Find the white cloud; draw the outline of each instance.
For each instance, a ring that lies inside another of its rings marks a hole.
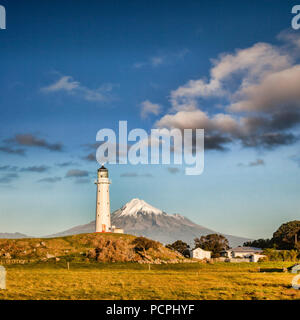
[[[133,64],[134,68],[138,69],[149,66],[152,67],[157,67],[161,65],[170,64],[174,63],[179,60],[184,58],[189,52],[189,50],[188,49],[184,49],[176,52],[152,56],[144,61],[137,62]]]
[[[161,106],[158,104],[154,104],[149,101],[150,100],[146,100],[141,103],[141,117],[144,119],[148,117],[148,115],[152,114],[157,115],[161,112]]]
[[[107,101],[112,99],[110,93],[115,85],[109,83],[101,86],[95,89],[91,89],[82,85],[79,81],[74,81],[71,76],[62,76],[57,81],[50,85],[42,88],[41,91],[45,93],[64,92],[70,95],[75,95],[87,101],[91,101],[102,102]]]
[[[174,110],[186,109],[186,105],[193,103],[194,99],[223,96],[230,97],[231,93],[227,88],[226,81],[231,80],[232,77],[240,78],[240,89],[244,88],[259,81],[269,74],[286,69],[291,66],[292,57],[287,54],[282,52],[276,47],[266,43],[258,43],[249,48],[236,50],[234,54],[223,54],[217,59],[212,60],[213,66],[210,72],[210,79],[208,82],[203,78],[195,80],[189,80],[186,84],[171,92],[171,101]]]
[[[288,49],[292,49],[293,51],[291,52],[290,50],[290,54],[292,53],[296,55],[297,56],[299,56],[299,50],[293,52],[295,48],[298,49],[300,48],[300,36],[299,32],[296,31],[292,32],[289,30],[285,30],[281,32],[280,32],[278,36],[277,37],[279,40],[285,42],[288,47]],[[294,45],[294,49],[293,47]]]
[[[296,49],[300,46],[300,36],[285,34],[279,37],[287,42],[283,45],[277,46],[266,43],[257,43],[247,49],[238,49],[231,53],[222,54],[216,59],[212,60],[212,66],[209,79],[202,78],[190,80],[170,93],[171,110],[155,123],[156,127],[178,128],[206,128],[206,135],[210,137],[218,149],[222,149],[220,143],[228,143],[237,139],[247,146],[259,146],[270,147],[292,143],[297,140],[297,136],[287,130],[300,124],[300,65],[296,63],[297,59]],[[223,111],[215,115],[210,115],[199,107],[212,97],[218,100],[214,106],[223,107]]]
[[[164,58],[160,56],[155,57],[151,58],[151,65],[155,67],[160,65],[163,64],[164,60]]]
[[[164,116],[158,121],[156,122],[156,126],[162,128],[176,128],[183,129],[187,128],[191,129],[204,128],[210,132],[220,133],[238,133],[242,130],[238,121],[231,116],[227,114],[217,114],[212,117],[210,117],[204,112],[198,109],[191,111],[180,111],[174,114],[168,114]]]
[[[76,81],[73,80],[72,77],[68,76],[62,76],[58,81],[46,87],[42,88],[42,91],[47,92],[65,91],[70,92],[80,87],[80,83]]]
[[[291,106],[289,105],[294,105],[294,107],[300,107],[300,65],[296,65],[281,71],[268,74],[262,81],[256,84],[250,85],[243,88],[237,92],[235,94],[237,101],[230,105],[230,110],[235,112],[244,111],[275,111],[281,108]]]
[[[134,63],[133,67],[137,69],[141,68],[146,64],[143,62],[136,62],[138,63]]]
[[[222,80],[238,72],[246,72],[244,75],[248,82],[250,80],[254,81],[261,78],[267,73],[284,69],[290,65],[291,59],[287,53],[283,53],[276,47],[266,43],[258,43],[247,49],[240,49],[236,50],[235,54],[227,54],[221,55],[219,59],[213,61],[214,66],[211,70],[212,79]]]
[[[164,64],[165,60],[165,57],[161,56],[156,56],[149,58],[147,61],[139,62],[134,63],[133,67],[137,69],[139,69],[143,67],[149,66],[154,67],[156,67],[160,65]]]

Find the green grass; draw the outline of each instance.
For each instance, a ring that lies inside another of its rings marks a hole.
[[[7,265],[7,290],[0,290],[0,299],[169,299],[173,300],[182,299],[300,299],[300,290],[291,289],[291,281],[294,275],[287,273],[260,273],[257,267],[266,268],[280,268],[289,266],[294,263],[280,262],[274,262],[254,264],[249,263],[235,264],[225,263],[205,264],[201,263],[181,264],[151,265],[150,272],[148,266],[135,263],[71,263],[69,272],[64,262],[53,263],[37,263],[25,265]]]

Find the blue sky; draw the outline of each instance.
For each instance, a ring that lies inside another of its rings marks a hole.
[[[148,131],[153,127],[205,128],[207,135],[204,173],[199,176],[185,176],[183,167],[170,171],[167,166],[142,166],[120,165],[110,166],[112,211],[137,196],[169,213],[181,213],[196,222],[217,231],[255,238],[269,237],[281,223],[299,218],[299,179],[300,175],[299,132],[299,77],[300,31],[291,31],[291,10],[295,1],[150,1],[80,1],[1,1],[7,11],[7,30],[0,30],[0,108],[1,112],[0,141],[0,232],[21,232],[32,235],[50,234],[95,219],[95,187],[93,183],[98,166],[97,162],[88,160],[87,156],[95,154],[94,144],[97,131],[103,128],[117,129],[119,120],[127,120],[129,128],[143,128]],[[142,113],[146,101],[148,113]]]

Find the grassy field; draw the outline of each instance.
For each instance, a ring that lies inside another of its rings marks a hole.
[[[288,299],[300,299],[300,290],[291,289],[291,281],[294,275],[289,273],[268,272],[264,273],[258,271],[258,267],[265,268],[277,268],[290,266],[292,263],[281,262],[252,264],[248,263],[236,264],[225,263],[205,264],[201,263],[183,264],[152,265],[150,271],[148,266],[135,263],[117,263],[113,264],[103,263],[71,263],[69,271],[64,262],[56,263],[41,263],[25,265],[7,265],[7,290],[0,290],[0,299],[172,299]]]

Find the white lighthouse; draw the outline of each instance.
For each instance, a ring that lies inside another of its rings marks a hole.
[[[98,168],[97,181],[94,183],[97,185],[96,208],[96,232],[111,232],[111,226],[110,207],[109,186],[111,182],[108,177],[108,171],[103,165],[99,170]]]

